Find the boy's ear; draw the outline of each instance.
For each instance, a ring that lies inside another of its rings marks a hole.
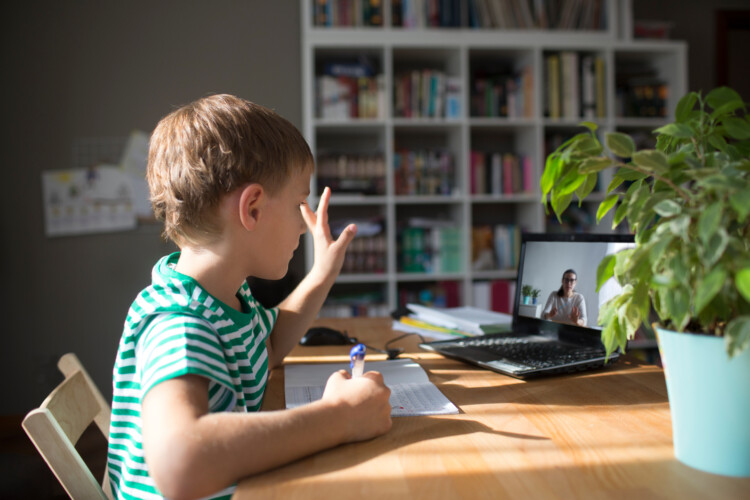
[[[244,187],[240,193],[239,210],[240,221],[244,228],[249,231],[254,230],[260,219],[262,210],[266,195],[262,186],[256,183],[252,183]]]

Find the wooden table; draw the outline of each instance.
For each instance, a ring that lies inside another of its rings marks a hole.
[[[390,433],[370,441],[340,446],[240,482],[234,499],[278,498],[282,499],[395,498],[424,499],[581,498],[606,500],[660,498],[750,499],[750,480],[708,474],[683,465],[674,458],[669,406],[662,369],[627,358],[601,371],[539,379],[525,382],[418,350],[416,336],[397,342],[426,369],[431,381],[461,410],[458,415],[395,418]],[[377,348],[396,335],[386,318],[317,321],[322,324],[339,328]],[[296,347],[286,362],[347,362],[348,347]],[[263,409],[284,409],[283,368],[272,372]],[[368,352],[368,360],[385,359]]]

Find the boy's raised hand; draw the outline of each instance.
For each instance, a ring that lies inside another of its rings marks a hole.
[[[322,279],[335,278],[342,268],[347,247],[356,234],[357,228],[355,224],[349,224],[335,241],[332,237],[328,221],[328,207],[331,195],[331,189],[326,186],[319,201],[317,211],[313,212],[307,204],[301,205],[301,213],[313,237],[314,245],[314,262],[311,273],[319,274]]]

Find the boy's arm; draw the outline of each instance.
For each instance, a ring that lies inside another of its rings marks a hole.
[[[142,428],[144,453],[150,474],[162,494],[170,498],[196,498],[220,491],[246,476],[267,470],[313,453],[342,443],[369,439],[388,431],[391,425],[389,399],[390,391],[384,386],[381,375],[370,372],[354,380],[342,370],[329,378],[322,400],[295,409],[270,412],[244,413],[230,412],[208,413],[208,379],[195,375],[182,376],[159,383],[146,394],[142,407]]]
[[[326,187],[319,201],[317,212],[313,212],[307,204],[301,206],[302,215],[313,236],[314,244],[314,263],[311,270],[292,293],[279,305],[279,314],[267,344],[270,368],[278,366],[297,343],[318,313],[342,267],[347,247],[356,234],[357,229],[355,224],[348,225],[336,241],[332,238],[328,221],[328,206],[332,192]]]

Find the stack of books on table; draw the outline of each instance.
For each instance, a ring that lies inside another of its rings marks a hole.
[[[408,313],[394,319],[392,327],[394,330],[415,333],[434,339],[446,339],[458,337],[469,337],[479,335],[509,331],[511,327],[512,319],[511,315],[468,306],[448,308],[433,308],[411,303],[406,306]]]

